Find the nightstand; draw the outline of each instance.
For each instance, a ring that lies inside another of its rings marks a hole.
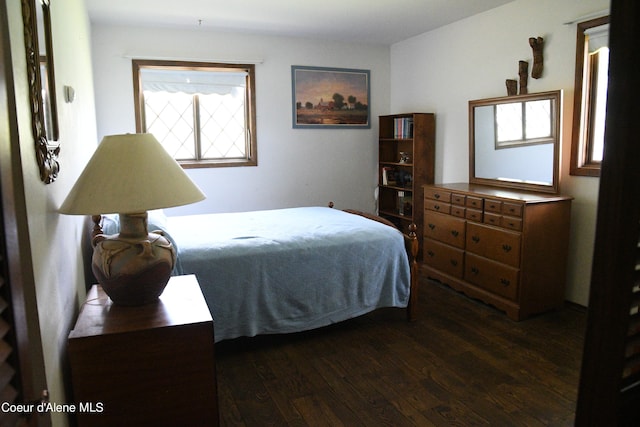
[[[163,426],[190,425],[215,426],[219,425],[214,347],[214,330],[212,318],[195,276],[172,276],[158,302],[138,307],[115,306],[98,284],[92,287],[82,308],[75,326],[69,335],[68,348],[77,424],[90,426],[143,425]]]

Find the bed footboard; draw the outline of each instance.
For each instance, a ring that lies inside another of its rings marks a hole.
[[[405,244],[409,258],[410,268],[410,294],[407,309],[407,321],[415,321],[417,318],[418,305],[419,267],[417,260],[419,249],[419,241],[416,233],[417,225],[412,223],[409,227],[409,234],[403,234],[405,239]]]

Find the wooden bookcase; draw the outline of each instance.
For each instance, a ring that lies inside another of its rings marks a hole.
[[[423,220],[424,210],[422,189],[424,184],[434,184],[435,154],[435,116],[431,113],[408,113],[404,114],[385,115],[379,117],[379,187],[378,214],[396,224],[402,231],[406,233],[410,224],[414,223],[417,227],[417,236],[423,236]]]

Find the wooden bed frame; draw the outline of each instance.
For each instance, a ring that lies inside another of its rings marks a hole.
[[[408,233],[403,233],[406,249],[410,267],[410,293],[409,300],[406,311],[408,321],[415,321],[417,318],[418,286],[419,268],[417,258],[419,247],[418,237],[416,233],[417,227],[415,224],[410,224]],[[365,217],[372,220],[388,225],[394,228],[399,229],[396,225],[386,219],[379,216],[356,210],[348,209],[342,211],[349,213]],[[91,235],[91,240],[97,235],[102,233],[102,215],[92,215],[93,228]],[[334,206],[333,202],[329,202],[328,207],[333,208]]]

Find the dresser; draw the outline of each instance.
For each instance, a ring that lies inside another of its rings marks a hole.
[[[79,426],[140,426],[189,425],[216,426],[219,422],[218,414],[213,321],[195,276],[172,276],[158,302],[136,307],[115,306],[99,285],[92,287],[82,308],[75,326],[69,335],[68,348],[76,421]]]
[[[490,186],[464,183],[424,185],[423,270],[428,277],[502,310],[513,320],[522,320],[534,314],[561,307],[564,302],[570,220],[571,198],[554,194],[513,190]]]

